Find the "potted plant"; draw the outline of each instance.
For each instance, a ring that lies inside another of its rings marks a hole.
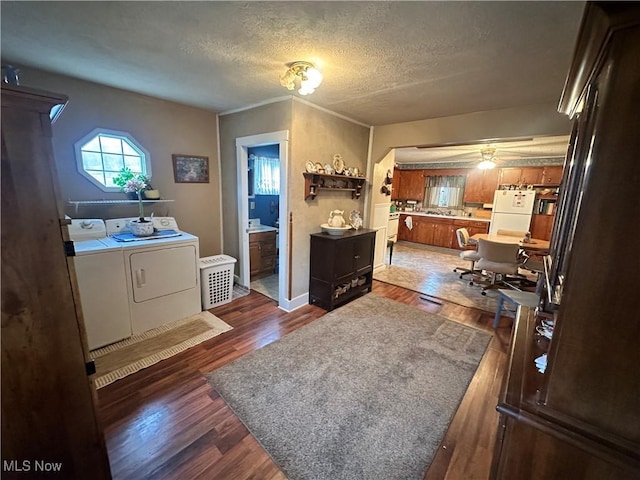
[[[125,186],[128,181],[133,179],[137,176],[127,167],[123,167],[118,175],[113,178],[114,184],[118,186],[120,190],[128,194],[129,198],[133,199],[137,199],[137,195],[136,192],[125,192]]]
[[[142,198],[142,192],[146,189],[147,185],[144,181],[140,180],[139,176],[127,180],[123,187],[123,191],[129,194],[133,193],[137,195],[139,208],[139,218],[129,223],[132,233],[137,236],[148,236],[153,234],[154,230],[153,221],[145,219]]]

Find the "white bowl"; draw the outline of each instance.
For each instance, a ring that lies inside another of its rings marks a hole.
[[[337,227],[332,227],[328,224],[326,223],[321,225],[321,230],[331,235],[341,235],[352,228],[351,226]]]

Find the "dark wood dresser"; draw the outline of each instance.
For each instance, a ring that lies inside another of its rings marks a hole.
[[[310,303],[315,304],[329,311],[352,300],[363,293],[370,292],[372,288],[373,262],[375,238],[376,231],[369,229],[349,230],[340,236],[323,233],[312,234],[310,241]]]

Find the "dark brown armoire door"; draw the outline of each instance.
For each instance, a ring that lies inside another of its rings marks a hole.
[[[23,87],[2,84],[2,154],[1,158],[2,216],[1,227],[2,283],[1,364],[2,410],[1,426],[3,478],[35,478],[46,474],[47,478],[110,479],[109,465],[102,432],[95,411],[95,389],[87,373],[88,356],[81,310],[74,299],[75,276],[64,249],[68,239],[66,223],[58,195],[51,137],[50,110],[56,105],[66,103],[66,97]]]

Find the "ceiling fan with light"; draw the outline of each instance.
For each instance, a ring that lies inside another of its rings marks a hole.
[[[481,168],[492,168],[500,163],[504,164],[512,161],[521,160],[565,157],[569,139],[568,135],[554,136],[529,138],[489,139],[475,142],[433,145],[421,145],[413,147],[403,147],[395,149],[395,161],[399,164],[405,163],[412,164],[446,163],[475,164]]]

